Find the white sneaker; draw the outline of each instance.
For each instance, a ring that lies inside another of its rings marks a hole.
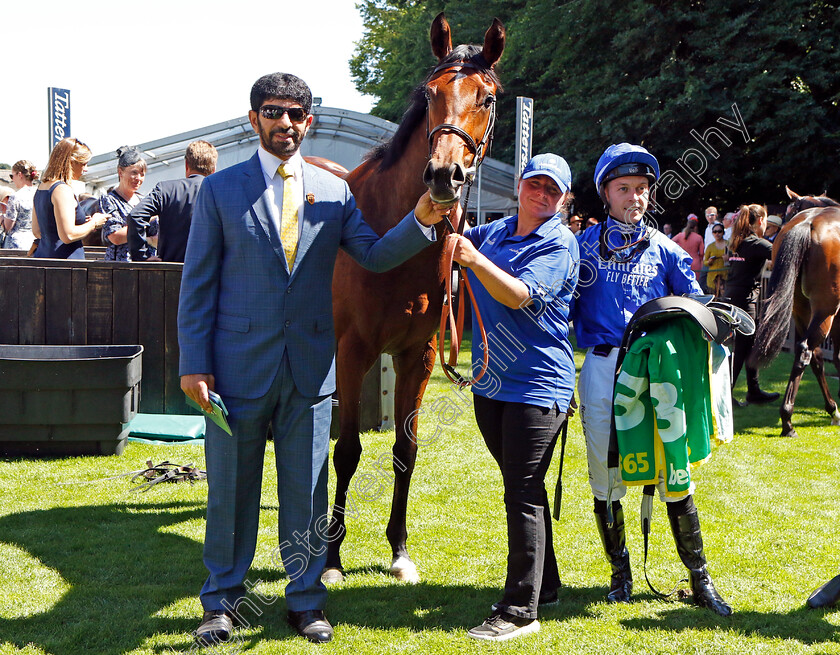
[[[539,620],[519,619],[503,612],[491,616],[480,625],[469,630],[467,635],[476,640],[502,641],[537,632],[540,628]],[[516,623],[509,620],[514,619]]]

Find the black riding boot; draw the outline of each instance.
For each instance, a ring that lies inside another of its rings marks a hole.
[[[703,544],[698,515],[692,500],[690,509],[686,513],[673,515],[669,511],[669,518],[678,554],[682,562],[689,570],[694,603],[702,607],[706,607],[721,616],[727,616],[732,613],[732,609],[722,598],[716,590],[706,567],[706,560],[703,550]]]
[[[759,387],[758,370],[752,367],[746,365],[747,387],[746,403],[751,404],[763,404],[772,402],[778,399],[780,394],[777,392],[766,392]]]
[[[630,563],[629,552],[626,547],[623,509],[618,501],[613,503],[614,525],[608,528],[608,523],[605,502],[596,500],[596,509],[595,513],[598,529],[607,559],[610,563],[612,570],[610,589],[606,598],[608,602],[629,602],[632,591],[632,577]]]

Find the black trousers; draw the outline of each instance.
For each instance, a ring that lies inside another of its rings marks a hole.
[[[747,336],[736,332],[732,361],[732,367],[731,384],[733,389],[742,368],[746,371],[748,390],[757,390],[759,386],[758,370],[750,366],[745,366],[745,361],[749,356],[754,345],[755,338],[754,334]],[[754,321],[757,317],[757,299],[758,295],[757,291],[747,295],[735,295],[731,300],[732,304],[746,311]]]
[[[507,572],[503,600],[495,605],[496,609],[524,618],[537,618],[538,599],[541,591],[548,593],[557,589],[560,583],[552,537],[551,514],[544,482],[559,432],[567,416],[555,407],[550,409],[527,404],[496,400],[474,395],[476,421],[491,454],[499,465],[503,479],[508,541]]]

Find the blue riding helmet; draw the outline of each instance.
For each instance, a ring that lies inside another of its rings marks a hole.
[[[594,178],[596,189],[600,192],[603,184],[615,178],[632,175],[639,175],[647,177],[651,185],[657,181],[660,175],[659,163],[654,156],[642,146],[625,143],[609,145],[597,162]]]

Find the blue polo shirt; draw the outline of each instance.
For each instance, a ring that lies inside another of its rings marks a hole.
[[[577,236],[580,249],[580,277],[572,309],[572,314],[578,348],[587,348],[602,344],[620,347],[625,328],[637,309],[647,301],[672,294],[700,294],[702,291],[690,266],[692,259],[681,247],[657,230],[648,230],[651,234],[649,246],[631,257],[628,262],[604,261],[599,257],[599,242],[602,226],[596,225],[588,228]],[[625,243],[633,243],[641,238],[644,227],[641,221],[629,240],[618,230],[616,221],[609,217],[605,227],[607,243],[612,247],[619,247]],[[626,251],[619,251],[619,255],[630,254]]]
[[[527,307],[512,309],[494,300],[471,271],[467,272],[485,328],[489,345],[489,364],[487,372],[471,389],[478,395],[505,401],[525,403],[546,407],[556,406],[565,412],[572,396],[575,379],[573,352],[569,339],[569,306],[577,281],[579,257],[577,244],[571,232],[556,215],[525,236],[515,236],[517,215],[470,229],[465,234],[482,254],[501,269],[520,280],[527,286],[533,303]],[[484,347],[474,314],[472,354],[474,374],[480,369]]]

